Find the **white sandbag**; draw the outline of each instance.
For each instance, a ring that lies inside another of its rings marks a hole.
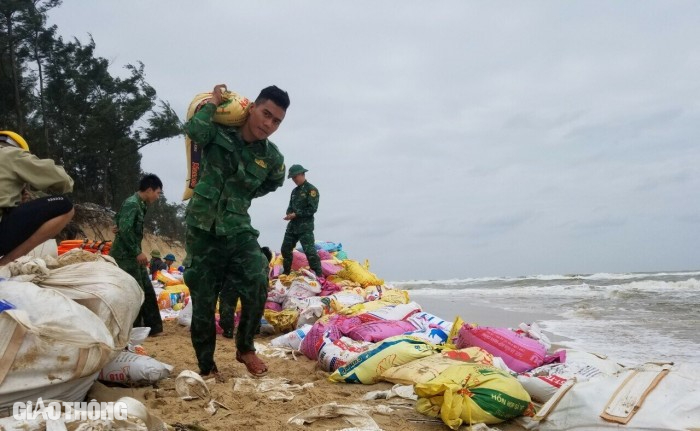
[[[700,364],[681,364],[670,368],[670,372],[658,381],[655,387],[649,390],[640,407],[624,427],[617,422],[607,421],[599,416],[605,412],[610,400],[627,379],[643,378],[647,372],[654,376],[662,372],[663,366],[647,364],[636,369],[626,369],[616,375],[598,378],[587,382],[575,383],[567,391],[561,390],[550,399],[541,409],[535,419],[540,421],[539,429],[543,431],[571,429],[599,430],[614,429],[637,430],[686,430],[700,427]],[[645,392],[645,387],[638,386],[636,393],[625,394],[624,410],[634,411],[629,402]]]
[[[529,337],[536,340],[542,344],[548,351],[551,347],[551,342],[549,339],[536,322],[529,324],[523,322],[519,324],[519,329]]]
[[[287,292],[287,297],[303,298],[307,298],[313,296],[317,296],[321,291],[321,286],[319,282],[315,279],[310,277],[303,276],[299,276],[292,281],[290,286]]]
[[[62,294],[85,307],[100,318],[114,338],[114,347],[119,350],[123,349],[128,343],[130,330],[144,300],[143,291],[131,276],[114,264],[102,261],[78,263],[51,270],[48,277],[37,284],[44,288],[49,288]],[[80,324],[79,320],[73,323]]]
[[[340,339],[332,341],[329,337],[324,337],[322,345],[318,353],[318,362],[321,369],[325,371],[332,372],[354,360],[362,353],[370,349],[374,343],[362,341],[356,341],[347,337],[341,337]]]
[[[279,304],[283,303],[287,297],[287,293],[288,289],[278,278],[275,282],[273,287],[268,292],[267,301],[275,302]]]
[[[275,347],[279,347],[288,348],[295,350],[299,350],[301,343],[303,339],[313,326],[311,324],[307,324],[300,327],[294,331],[284,334],[271,340],[270,344]]]
[[[0,312],[0,408],[9,407],[16,401],[16,392],[22,391],[25,395],[24,401],[35,399],[40,396],[45,396],[45,388],[64,382],[70,382],[89,376],[93,376],[113,357],[115,350],[115,339],[99,317],[86,308],[54,290],[45,289],[28,282],[0,281],[0,296],[13,304],[17,309]],[[128,342],[128,329],[124,337]]]
[[[190,299],[185,306],[180,312],[177,318],[178,324],[182,326],[189,327],[191,326],[192,315],[193,309],[192,302]]]
[[[411,303],[387,306],[367,313],[368,316],[371,316],[379,320],[404,320],[416,313],[422,311],[421,306],[415,302],[409,302]]]
[[[288,310],[294,310],[301,311],[310,307],[314,307],[315,308],[324,306],[323,299],[318,296],[302,297],[288,296],[282,303],[282,308]]]
[[[578,382],[582,382],[601,377],[612,375],[623,369],[620,365],[611,360],[605,359],[590,353],[572,350],[566,350],[565,362],[548,364],[518,375],[517,379],[531,396],[533,400],[543,403],[549,400],[565,382],[573,378]]]
[[[163,363],[151,357],[124,351],[119,353],[117,357],[105,365],[99,373],[98,380],[120,383],[154,383],[164,378],[168,377],[174,366]]]
[[[449,333],[450,332],[434,324],[427,323],[429,322],[413,315],[406,320],[411,323],[419,329],[415,331],[406,334],[423,339],[433,344],[440,345],[448,341]]]
[[[132,327],[129,338],[129,345],[135,346],[143,344],[150,333],[151,329],[150,327]]]
[[[3,267],[3,271],[16,269],[20,272],[19,278],[35,279],[38,284],[17,281],[13,279],[0,281],[0,297],[12,303],[17,308],[0,313],[0,409],[18,401],[36,400],[39,396],[71,401],[80,401],[102,367],[127,345],[131,326],[143,300],[143,292],[134,279],[107,259],[95,262],[79,263],[45,271],[46,265],[42,259],[25,257],[15,268]]]
[[[365,298],[361,295],[357,293],[350,291],[343,291],[330,295],[329,297],[331,301],[335,301],[337,305],[333,306],[333,308],[339,310],[345,308],[351,307],[354,305],[365,302]]]
[[[58,247],[57,243],[55,239],[50,239],[40,244],[25,255],[33,257],[42,258],[51,257],[55,259],[58,258]]]
[[[422,320],[426,322],[430,326],[434,325],[440,328],[444,331],[449,334],[452,329],[453,323],[454,322],[446,321],[439,317],[429,313],[421,311],[410,317]]]

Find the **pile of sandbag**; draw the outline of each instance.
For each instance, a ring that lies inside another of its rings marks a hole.
[[[108,240],[99,240],[80,239],[76,240],[64,240],[59,243],[57,249],[58,255],[61,255],[75,249],[79,249],[94,253],[108,255],[111,249],[112,241]]]
[[[83,250],[74,250],[48,262],[39,258],[24,257],[0,268],[0,299],[4,300],[5,305],[0,313],[0,409],[10,407],[14,402],[34,400],[40,397],[68,401],[81,401],[103,367],[127,346],[131,327],[143,300],[143,292],[134,279],[116,266],[108,256],[95,256]],[[80,261],[80,253],[89,255],[98,261]],[[65,261],[79,261],[62,266],[61,259],[65,256]]]
[[[479,423],[493,424],[514,419],[531,429],[565,429],[581,426],[593,429],[615,428],[624,401],[608,400],[630,371],[611,360],[582,351],[562,349],[549,353],[551,343],[536,324],[523,323],[517,328],[488,327],[465,323],[458,317],[452,322],[423,311],[420,305],[410,300],[408,291],[393,288],[370,271],[367,262],[363,265],[348,258],[339,243],[317,243],[316,247],[323,264],[324,278],[319,279],[309,270],[305,254],[294,250],[291,276],[282,275],[282,258],[278,255],[272,260],[270,287],[264,322],[283,334],[272,340],[272,346],[298,350],[330,373],[329,380],[336,382],[371,384],[381,381],[413,386],[418,399],[416,409],[425,415],[441,419],[452,429]],[[653,400],[685,416],[670,415],[688,426],[699,424],[700,401],[689,401],[688,397],[670,393],[669,384],[686,378],[698,379],[680,366],[666,370],[675,377],[657,387],[636,385],[628,392],[658,391]],[[630,422],[642,427],[668,426],[674,419],[651,419],[659,409],[646,403],[646,412]],[[700,385],[690,389],[686,383],[684,393],[700,391]],[[606,394],[606,399],[596,398],[596,390]],[[540,410],[540,403],[548,403]]]

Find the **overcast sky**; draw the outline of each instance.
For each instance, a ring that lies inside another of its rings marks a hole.
[[[441,279],[494,276],[699,269],[700,217],[700,2],[688,1],[344,1],[284,1],[67,0],[49,16],[65,38],[95,39],[97,54],[111,61],[114,74],[123,74],[126,63],[144,62],[147,80],[183,119],[192,97],[220,83],[252,99],[266,85],[275,84],[289,92],[292,103],[280,128],[271,138],[283,152],[287,166],[301,162],[309,171],[306,178],[320,190],[321,198],[316,220],[316,239],[341,243],[351,259],[370,260],[371,270],[388,280]],[[182,196],[186,174],[184,136],[143,149],[143,169],[161,176],[168,200],[177,201]],[[260,244],[280,249],[286,222],[282,221],[293,185],[289,179],[281,189],[252,203],[253,224],[261,233]]]

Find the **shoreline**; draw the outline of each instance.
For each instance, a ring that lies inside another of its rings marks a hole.
[[[424,311],[441,318],[446,321],[454,321],[457,316],[461,317],[466,323],[475,323],[481,326],[517,328],[520,323],[529,323],[564,319],[552,313],[543,314],[508,310],[476,301],[469,302],[467,298],[451,298],[442,296],[414,295],[415,291],[409,291],[412,300],[420,304]],[[574,341],[571,338],[559,335],[543,329],[543,331],[554,344],[567,341]]]

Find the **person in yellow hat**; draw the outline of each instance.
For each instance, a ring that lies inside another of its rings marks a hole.
[[[30,153],[28,144],[18,133],[0,130],[0,266],[5,265],[26,254],[40,244],[56,236],[73,218],[74,211],[72,202],[64,196],[58,195],[71,192],[73,188],[73,180],[61,166],[57,166],[53,160],[38,158]],[[58,194],[27,201],[27,191],[29,187],[41,191]]]

